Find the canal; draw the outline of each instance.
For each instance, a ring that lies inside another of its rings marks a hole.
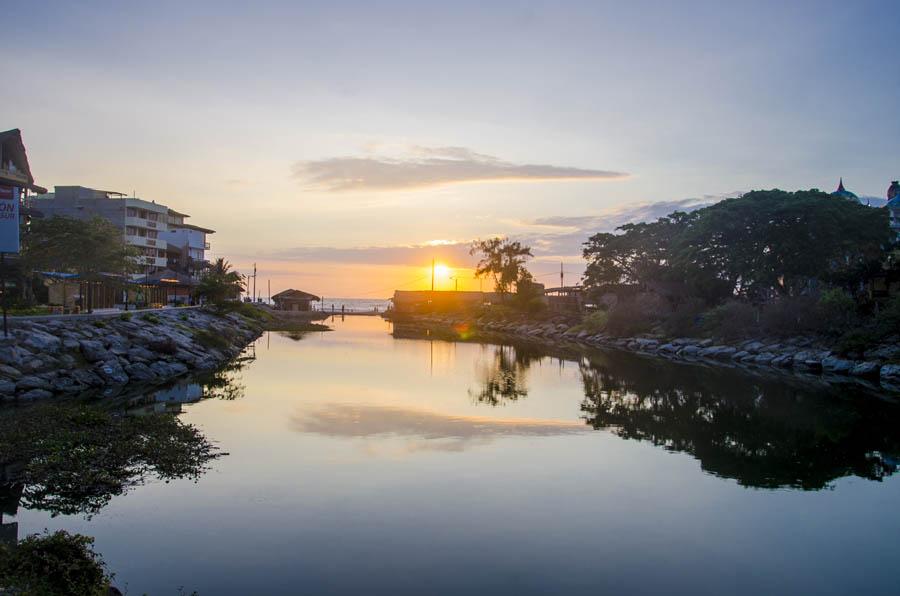
[[[334,331],[302,335],[264,334],[229,371],[116,404],[132,417],[169,411],[199,430],[219,455],[190,473],[150,474],[84,506],[70,490],[62,508],[52,490],[21,487],[4,499],[4,538],[60,528],[93,536],[119,587],[133,594],[385,594],[797,594],[896,593],[895,565],[900,556],[900,406],[854,386],[828,387],[812,379],[758,376],[736,371],[670,363],[623,354],[469,342],[461,329],[457,340],[394,329],[378,317],[349,317],[333,321]]]

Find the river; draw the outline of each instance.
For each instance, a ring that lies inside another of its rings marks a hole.
[[[189,383],[128,403],[130,414],[174,411],[224,451],[198,478],[150,479],[110,499],[91,513],[58,514],[21,504],[2,517],[7,529],[16,522],[18,536],[60,528],[93,536],[119,587],[131,594],[322,594],[798,594],[897,593],[895,566],[900,552],[900,407],[851,387],[829,388],[808,379],[775,378],[594,351],[546,352],[541,347],[481,344],[455,341],[393,331],[390,323],[375,317],[336,318],[333,331],[291,337],[267,332],[248,349],[247,360],[212,383]]]

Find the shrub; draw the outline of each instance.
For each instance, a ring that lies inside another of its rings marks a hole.
[[[130,321],[132,318],[132,313],[128,312],[124,312],[119,315],[119,320],[124,321]]]
[[[101,557],[92,550],[93,539],[84,535],[72,534],[61,530],[50,534],[27,536],[14,548],[0,546],[0,575],[4,588],[12,588],[14,593],[45,595],[99,596],[107,594],[111,578],[107,573]]]
[[[752,336],[758,330],[756,309],[748,303],[737,301],[729,301],[707,312],[703,317],[702,326],[705,332],[711,335],[725,339],[737,339]]]
[[[144,321],[154,325],[159,325],[160,321],[159,317],[153,313],[147,313],[142,316]]]
[[[875,326],[879,338],[883,338],[900,333],[900,296],[894,296],[879,311],[875,319]]]
[[[665,333],[668,337],[688,336],[692,336],[700,333],[700,322],[705,309],[705,305],[703,301],[698,299],[688,299],[677,306],[669,316],[664,319],[662,326]]]
[[[200,329],[193,332],[194,339],[202,346],[209,349],[225,350],[230,346],[229,341],[221,334],[205,329]]]
[[[652,322],[638,300],[630,300],[620,302],[609,311],[608,318],[606,325],[606,331],[611,335],[618,337],[624,337],[631,336],[649,331],[652,326]]]
[[[878,342],[877,334],[871,331],[860,329],[854,329],[846,332],[839,338],[835,347],[837,352],[841,355],[845,356],[851,353],[861,354]]]
[[[816,306],[815,313],[817,317],[816,327],[821,331],[833,335],[840,335],[848,331],[858,324],[859,320],[856,301],[844,290],[837,288],[823,291]]]
[[[816,330],[818,323],[815,299],[805,296],[798,297],[785,297],[768,304],[763,307],[759,317],[761,329],[765,334],[780,337],[800,335]]]
[[[604,310],[599,310],[592,313],[585,315],[580,326],[583,329],[593,333],[598,333],[605,330],[609,319],[609,312]]]

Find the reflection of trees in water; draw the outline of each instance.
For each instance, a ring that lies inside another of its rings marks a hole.
[[[687,452],[699,459],[704,470],[716,475],[735,479],[742,485],[766,488],[791,487],[813,490],[824,488],[833,480],[850,474],[877,481],[896,470],[894,454],[900,453],[900,408],[866,395],[853,396],[835,389],[809,388],[780,379],[755,378],[725,370],[689,368],[613,355],[600,355],[581,362],[585,398],[581,406],[586,422],[596,429],[609,429],[623,438],[644,440],[673,451]]]
[[[256,358],[245,357],[235,359],[225,366],[199,379],[203,387],[203,398],[226,400],[231,401],[245,397],[246,386],[242,381],[241,371],[248,363]]]
[[[114,497],[139,484],[151,475],[167,481],[178,478],[198,478],[207,468],[210,462],[221,455],[197,429],[169,414],[153,414],[142,416],[124,416],[93,406],[79,404],[41,405],[0,410],[0,485],[6,495],[19,495],[15,500],[27,508],[47,510],[54,514],[95,514]]]
[[[527,370],[533,362],[541,359],[544,355],[537,348],[525,345],[501,345],[488,347],[493,353],[486,365],[482,362],[479,374],[480,380],[480,386],[477,391],[469,390],[469,394],[476,402],[494,406],[503,405],[527,396],[528,392],[526,385]]]

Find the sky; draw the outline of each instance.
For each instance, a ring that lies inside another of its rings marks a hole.
[[[891,180],[900,178],[900,46],[897,42],[900,2],[773,2],[387,2],[57,2],[0,0],[2,13],[15,16],[0,38],[0,77],[9,86],[0,105],[0,129],[21,128],[36,182],[42,186],[81,185],[138,195],[190,214],[192,223],[215,229],[210,257],[225,257],[244,273],[257,263],[261,288],[270,279],[273,292],[291,287],[327,296],[385,298],[395,289],[427,288],[432,258],[448,266],[437,288],[478,289],[467,248],[474,239],[501,235],[524,241],[535,249],[531,269],[541,282],[556,284],[561,261],[570,284],[582,273],[581,244],[592,233],[761,188],[834,190],[841,175],[849,191],[882,198]]]

